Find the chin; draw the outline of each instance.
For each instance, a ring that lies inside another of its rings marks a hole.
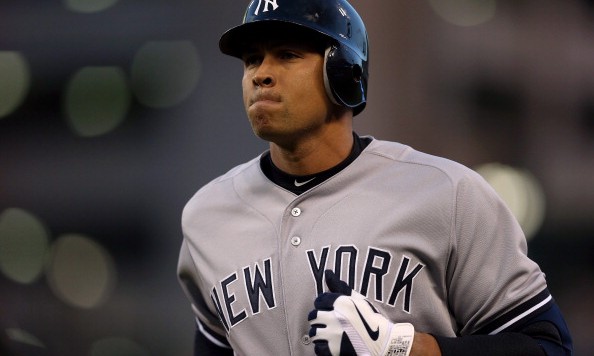
[[[255,135],[262,140],[275,143],[283,140],[283,134],[277,130],[275,130],[269,126],[256,125],[252,125],[252,129]]]
[[[250,115],[249,118],[250,124],[254,133],[259,137],[263,138],[274,134],[275,130],[272,126],[272,123],[269,115],[263,114],[259,114],[257,115]]]
[[[278,135],[273,132],[270,130],[263,129],[253,128],[253,131],[256,136],[261,139],[266,141],[273,142],[278,138]]]

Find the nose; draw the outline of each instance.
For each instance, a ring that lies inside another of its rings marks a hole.
[[[268,87],[273,86],[274,82],[273,78],[270,76],[264,76],[256,75],[253,77],[253,81],[256,86],[263,87]]]
[[[275,77],[273,73],[273,65],[272,61],[269,56],[265,56],[260,64],[253,74],[252,81],[255,86],[262,87],[270,87],[275,85],[276,81]]]

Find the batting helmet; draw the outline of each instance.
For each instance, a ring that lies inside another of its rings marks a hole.
[[[261,36],[281,34],[288,37],[297,29],[309,31],[324,40],[327,46],[325,54],[324,81],[329,98],[336,104],[352,108],[354,115],[359,114],[366,106],[368,74],[368,40],[366,28],[361,18],[354,8],[345,0],[252,0],[245,13],[242,24],[226,31],[220,38],[219,47],[222,53],[241,58],[245,44]]]

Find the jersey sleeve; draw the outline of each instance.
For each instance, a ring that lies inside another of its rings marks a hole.
[[[216,336],[216,333],[209,330],[197,319],[197,326],[194,341],[194,356],[234,356],[234,351],[223,338]]]
[[[528,318],[509,329],[504,330],[496,334],[485,335],[480,333],[461,337],[448,337],[433,335],[438,343],[443,356],[477,355],[489,350],[489,355],[500,356],[519,355],[526,356],[530,355],[569,356],[573,355],[573,344],[568,328],[557,305],[553,301],[548,309]]]
[[[552,298],[548,292],[545,279],[537,264],[527,257],[527,243],[520,226],[508,208],[491,187],[476,173],[469,170],[457,183],[455,191],[454,208],[454,220],[452,224],[450,257],[446,273],[448,288],[448,301],[459,329],[459,335],[468,335],[478,333],[493,334],[506,329],[549,306]]]
[[[190,301],[192,310],[196,319],[196,330],[195,345],[202,345],[202,347],[210,347],[219,348],[222,355],[225,349],[231,349],[226,337],[226,333],[217,315],[209,309],[202,292],[199,288],[198,277],[194,261],[188,249],[187,242],[184,240],[181,247],[178,264],[178,278],[184,292],[187,297]]]

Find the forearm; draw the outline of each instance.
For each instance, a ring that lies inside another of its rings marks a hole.
[[[442,356],[441,350],[436,340],[432,335],[424,333],[416,332],[413,341],[413,347],[412,345],[410,356]]]
[[[489,350],[490,354],[506,356],[511,355],[520,355],[524,356],[533,355],[545,355],[544,351],[535,339],[527,335],[520,333],[504,333],[497,335],[476,335],[461,337],[435,337],[429,334],[416,332],[411,351],[410,356],[421,356],[476,355],[485,350]]]
[[[517,332],[508,332],[495,335],[473,335],[461,337],[444,337],[436,336],[435,339],[441,350],[442,356],[455,355],[477,355],[484,352],[485,350],[489,350],[489,355],[514,356],[512,355],[525,356],[542,356],[546,355],[543,349],[535,339],[525,334]]]

